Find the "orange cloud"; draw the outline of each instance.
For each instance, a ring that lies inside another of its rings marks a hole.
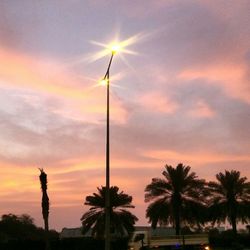
[[[4,87],[20,88],[34,91],[36,93],[42,96],[47,95],[55,97],[63,102],[63,107],[57,108],[57,110],[54,106],[52,111],[64,116],[74,119],[92,121],[105,120],[106,104],[106,93],[105,89],[91,87],[91,83],[79,81],[78,76],[73,72],[71,72],[58,63],[40,58],[34,58],[16,51],[11,51],[6,49],[0,48],[0,84]],[[127,119],[128,114],[122,103],[122,101],[114,95],[111,95],[112,109],[112,114],[111,119],[116,122],[121,123],[125,123]],[[25,101],[34,104],[34,98],[30,97],[26,97]]]
[[[41,62],[41,60],[33,58],[24,54],[19,53],[15,51],[11,51],[6,49],[0,48],[1,60],[0,73],[2,84],[7,84],[7,83],[16,87],[29,88],[47,93],[59,95],[76,98],[81,98],[80,92],[70,86],[70,84],[74,83],[73,79],[68,76],[62,72],[60,72],[59,67],[52,63],[46,62]]]
[[[219,162],[226,162],[245,161],[250,161],[250,156],[246,155],[233,155],[211,152],[203,152],[198,151],[194,153],[188,152],[190,153],[183,153],[174,151],[166,150],[154,150],[150,151],[144,152],[144,154],[150,157],[161,160],[165,160],[173,162],[177,165],[180,161],[190,165],[195,164],[200,164]]]

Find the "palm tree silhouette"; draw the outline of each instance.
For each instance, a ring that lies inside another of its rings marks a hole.
[[[247,182],[247,177],[240,177],[240,172],[235,170],[227,171],[226,169],[225,173],[220,172],[216,176],[217,182],[209,182],[210,192],[211,192],[210,209],[210,214],[212,222],[224,222],[227,220],[232,226],[233,233],[237,235],[237,222],[240,221],[243,223],[247,223],[250,219],[250,182]]]
[[[42,194],[42,213],[44,221],[45,234],[45,238],[46,250],[49,250],[50,248],[48,236],[49,232],[49,225],[48,221],[49,215],[49,198],[47,192],[47,175],[44,171],[43,169],[39,169],[40,171],[40,175],[39,177],[41,186]]]
[[[158,225],[156,224],[165,225],[171,224],[175,227],[176,235],[180,235],[180,228],[181,222],[186,222],[192,224],[201,223],[205,222],[205,217],[200,216],[205,209],[205,196],[206,192],[204,186],[206,181],[198,179],[195,173],[190,171],[190,167],[180,163],[175,168],[169,165],[165,165],[165,171],[162,173],[165,178],[164,179],[158,178],[153,178],[151,183],[145,187],[145,202],[151,202],[146,211],[146,216],[154,229]]]
[[[128,236],[128,234],[134,230],[134,225],[138,218],[125,208],[135,208],[131,203],[132,201],[132,197],[122,192],[119,192],[119,188],[116,186],[111,186],[110,189],[110,196],[111,232],[115,234],[116,237]],[[98,192],[86,197],[85,205],[92,206],[86,213],[84,213],[81,219],[82,223],[83,233],[85,233],[92,228],[92,236],[99,238],[104,238],[105,222],[105,202],[106,186],[101,188],[97,188]]]

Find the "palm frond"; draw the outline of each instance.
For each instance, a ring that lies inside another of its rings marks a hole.
[[[151,203],[148,207],[146,211],[146,218],[150,219],[149,220],[149,224],[150,222],[152,226],[154,228],[156,227],[158,223],[164,225],[164,224],[168,224],[173,221],[172,217],[171,206],[170,201],[165,199],[166,198],[161,198]]]
[[[153,178],[151,183],[150,184],[146,186],[145,190],[146,194],[145,195],[145,202],[151,201],[151,200],[156,198],[160,196],[170,196],[171,194],[171,186],[163,179],[157,178]]]

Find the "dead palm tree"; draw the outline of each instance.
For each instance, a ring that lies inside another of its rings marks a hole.
[[[48,223],[49,215],[49,198],[47,192],[47,175],[44,171],[43,169],[39,169],[40,171],[40,175],[39,177],[41,186],[42,194],[42,213],[44,222],[45,234],[45,238],[46,250],[49,250],[50,248],[48,236],[49,236],[49,221]]]

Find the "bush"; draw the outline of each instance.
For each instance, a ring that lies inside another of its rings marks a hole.
[[[98,240],[91,238],[72,238],[68,239],[56,240],[51,240],[50,242],[51,246],[51,250],[104,250],[104,240]],[[9,240],[8,242],[4,242],[0,243],[0,249],[3,250],[44,250],[45,246],[44,241],[40,240]],[[128,240],[126,239],[122,239],[111,242],[111,249],[114,250],[127,250],[127,246]]]

